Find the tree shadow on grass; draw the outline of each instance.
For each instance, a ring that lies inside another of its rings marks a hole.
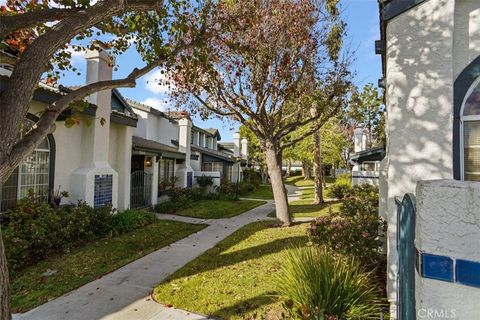
[[[186,265],[167,279],[166,282],[185,277],[191,276],[203,272],[218,269],[236,264],[245,261],[259,258],[263,256],[279,252],[296,245],[305,245],[307,242],[307,236],[296,236],[288,237],[267,242],[260,245],[256,245],[239,250],[235,250],[235,246],[248,239],[256,233],[271,228],[279,227],[277,222],[267,221],[252,224],[237,231],[218,244],[213,248],[207,251],[202,255]],[[225,253],[224,252],[230,249],[236,251]]]

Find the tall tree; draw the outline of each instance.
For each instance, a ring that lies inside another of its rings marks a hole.
[[[385,109],[382,96],[373,84],[369,83],[363,87],[363,88],[360,92],[356,91],[353,95],[349,105],[347,116],[352,123],[357,127],[360,127],[365,129],[367,133],[367,148],[371,148],[376,144],[380,144],[384,145],[385,141],[384,125],[385,121]]]
[[[196,60],[188,59],[180,60],[172,69],[176,90],[175,97],[181,105],[189,105],[192,110],[201,110],[205,115],[212,114],[228,117],[245,125],[257,136],[266,161],[274,195],[277,217],[286,225],[290,225],[290,220],[287,197],[282,176],[282,150],[304,138],[286,139],[291,132],[302,126],[312,125],[305,135],[313,134],[323,120],[341,108],[341,98],[349,84],[345,80],[348,73],[346,64],[331,60],[328,51],[337,45],[335,41],[331,42],[331,29],[339,23],[335,13],[338,0],[288,0],[282,1],[266,0],[222,1],[217,8],[218,23],[225,32],[209,44]],[[328,103],[320,102],[316,92],[321,92],[327,97]],[[318,110],[317,116],[311,116],[309,111],[312,106]],[[317,85],[312,90],[312,83]]]
[[[70,108],[79,111],[85,108],[84,98],[98,91],[121,87],[134,87],[138,78],[180,56],[185,57],[185,52],[195,47],[200,47],[206,38],[215,32],[206,25],[209,18],[208,3],[198,2],[191,6],[187,1],[165,0],[104,0],[95,2],[87,0],[8,0],[0,9],[0,40],[2,44],[1,56],[2,62],[14,66],[5,88],[0,92],[0,139],[2,143],[0,147],[0,185],[4,183],[23,158],[32,152],[44,138],[55,130],[55,121],[62,112]],[[116,55],[125,51],[132,43],[140,54],[142,58],[138,65],[125,78],[97,82],[83,86],[64,95],[44,108],[39,114],[40,118],[32,129],[20,137],[20,132],[29,109],[34,92],[42,79],[48,83],[56,83],[64,70],[75,70],[71,64],[72,51],[82,51],[86,49],[100,49],[98,40],[103,35],[106,40],[101,46],[108,47],[111,54]],[[9,286],[7,265],[0,231],[0,316],[1,320],[10,318],[9,301]],[[72,125],[76,120],[71,118],[65,122]]]

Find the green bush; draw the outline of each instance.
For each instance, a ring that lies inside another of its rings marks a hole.
[[[345,196],[344,202],[340,208],[340,212],[317,218],[311,224],[308,230],[308,234],[311,241],[318,245],[326,247],[340,253],[356,257],[360,261],[367,266],[373,266],[377,263],[382,242],[380,238],[380,232],[384,231],[386,227],[386,223],[379,217],[378,210],[378,188],[368,185],[360,185],[352,188]]]
[[[144,211],[138,210],[127,210],[116,214],[112,216],[111,223],[111,231],[110,231],[112,235],[118,235],[129,232],[144,226],[154,223],[156,220],[155,214],[151,212]]]
[[[80,201],[75,205],[67,205],[59,206],[54,212],[60,217],[62,222],[62,226],[60,231],[62,234],[62,241],[66,243],[73,243],[73,244],[91,240],[107,234],[110,229],[111,213],[111,208],[107,206],[95,209],[90,206],[85,202]]]
[[[277,291],[281,297],[285,299],[284,306],[291,318],[310,320],[329,319],[378,319],[383,306],[379,291],[372,279],[374,274],[365,272],[359,264],[353,259],[338,255],[334,256],[330,251],[315,247],[305,247],[288,250],[285,254],[284,261],[276,277],[276,283]]]
[[[374,266],[378,260],[380,249],[382,243],[379,237],[379,229],[383,228],[384,222],[377,216],[363,214],[352,217],[339,214],[330,214],[330,215],[319,217],[312,222],[308,230],[309,240],[319,246],[328,248],[334,250],[339,253],[354,257],[367,266]]]
[[[342,174],[344,175],[339,175],[333,184],[327,188],[326,193],[327,197],[339,199],[344,199],[349,192],[350,192],[352,187],[350,175],[346,174]]]
[[[20,200],[15,208],[5,213],[6,218],[2,226],[3,237],[9,266],[13,272],[41,260],[49,255],[64,252],[85,242],[108,236],[117,235],[128,232],[154,222],[156,218],[153,213],[141,211],[129,210],[113,215],[110,205],[97,208],[93,208],[83,201],[73,204],[55,207],[49,204],[37,201],[32,195]]]
[[[226,178],[222,178],[219,186],[217,186],[216,190],[219,194],[228,195],[234,194],[235,190],[234,189],[231,182]]]
[[[342,204],[341,211],[345,214],[353,216],[360,214],[378,215],[378,204],[379,200],[378,195],[378,188],[375,186],[367,184],[361,184],[353,187],[346,195]]]
[[[260,172],[257,171],[249,168],[250,169],[244,169],[243,172],[243,182],[245,182],[249,184],[255,189],[262,184],[262,178]]]
[[[199,187],[203,188],[207,188],[208,186],[212,186],[213,184],[213,179],[211,176],[207,176],[203,175],[202,176],[196,177],[196,181],[199,186]]]
[[[238,186],[238,194],[241,196],[245,196],[249,194],[251,192],[256,189],[253,185],[246,181],[241,181]]]
[[[6,253],[9,265],[12,271],[16,270],[36,262],[51,254],[62,252],[83,242],[92,240],[107,234],[110,228],[111,214],[111,207],[105,207],[94,209],[82,201],[75,205],[66,205],[55,208],[48,204],[39,202],[31,195],[19,201],[15,208],[6,212],[7,219],[2,229]]]

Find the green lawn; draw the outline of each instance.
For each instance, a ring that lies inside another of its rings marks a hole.
[[[103,275],[115,270],[132,261],[183,238],[204,228],[206,225],[197,225],[171,221],[158,221],[153,224],[118,237],[99,240],[73,250],[69,253],[55,256],[42,261],[15,274],[12,279],[12,307],[15,312],[23,312],[46,302],[98,278]],[[41,276],[47,269],[58,270],[54,275],[47,277]]]
[[[313,179],[309,179],[305,180],[303,176],[293,176],[285,179],[285,183],[299,187],[312,187],[315,185]],[[325,181],[327,185],[335,182],[335,178],[327,176],[326,178],[325,176]]]
[[[269,200],[273,199],[273,194],[271,185],[260,185],[257,189],[245,196],[245,198],[260,199]]]
[[[240,200],[236,201],[232,200],[199,200],[201,201],[196,201],[192,207],[186,208],[178,211],[174,214],[191,217],[210,219],[227,218],[235,216],[254,208],[265,203],[264,201],[250,200]]]
[[[276,223],[271,221],[263,221],[250,224],[242,228],[193,261],[182,268],[154,289],[153,297],[156,301],[193,312],[215,316],[225,319],[280,319],[282,310],[281,303],[273,295],[275,291],[274,278],[279,266],[282,262],[282,251],[294,245],[305,245],[307,241],[306,232],[307,224],[300,224],[285,228],[278,227]]]
[[[297,186],[297,187],[301,187],[314,186],[314,181],[311,179],[305,180],[303,176],[292,176],[286,178],[285,181],[286,184]]]
[[[290,211],[293,218],[307,217],[311,217],[316,218],[328,214],[331,206],[332,212],[339,212],[341,204],[341,202],[328,202],[322,205],[316,205],[312,204],[312,199],[306,199],[294,201],[290,203]],[[275,210],[267,216],[275,217]]]

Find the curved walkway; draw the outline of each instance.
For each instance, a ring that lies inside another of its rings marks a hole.
[[[29,320],[88,320],[105,319],[182,320],[207,319],[207,317],[177,309],[164,306],[153,301],[150,296],[154,287],[183,266],[197,257],[240,228],[252,222],[270,219],[267,215],[274,210],[274,201],[269,202],[232,218],[220,219],[201,219],[170,215],[157,215],[159,219],[164,219],[203,224],[208,224],[206,228],[200,231],[139,259],[117,270],[28,312],[23,314],[15,315],[14,319]],[[297,187],[287,186],[289,201],[298,199],[299,193]]]

